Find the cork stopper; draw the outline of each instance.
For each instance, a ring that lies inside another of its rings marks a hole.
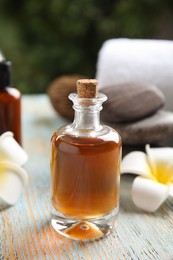
[[[81,98],[96,98],[98,94],[98,81],[94,79],[81,79],[77,81],[77,89],[78,97]]]

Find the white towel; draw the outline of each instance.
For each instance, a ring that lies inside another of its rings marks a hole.
[[[156,40],[134,39],[112,39],[105,42],[101,48],[98,55],[96,78],[98,79],[101,88],[111,86],[115,84],[131,82],[142,82],[155,84],[158,88],[159,87],[164,94],[166,98],[166,103],[165,108],[169,110],[173,111],[173,41],[165,40]]]

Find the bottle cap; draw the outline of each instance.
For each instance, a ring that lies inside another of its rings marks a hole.
[[[96,98],[98,94],[98,81],[94,79],[81,79],[77,81],[77,89],[78,97],[81,98]]]
[[[11,62],[9,61],[1,61],[0,64],[0,89],[2,89],[6,87],[11,85]]]

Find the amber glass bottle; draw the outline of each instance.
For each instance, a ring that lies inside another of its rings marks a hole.
[[[52,210],[52,225],[56,231],[68,237],[75,239],[95,239],[104,236],[109,233],[113,226],[118,213],[119,197],[120,170],[121,152],[121,139],[118,133],[113,129],[107,126],[100,124],[100,119],[99,115],[102,108],[102,104],[107,98],[102,93],[97,94],[97,80],[79,80],[77,83],[78,94],[70,94],[69,98],[73,101],[73,107],[75,111],[75,117],[73,123],[57,130],[53,135],[51,141],[51,196],[53,209]]]
[[[11,87],[11,62],[7,61],[4,61],[0,62],[0,134],[1,134],[7,131],[12,131],[14,135],[14,137],[19,144],[21,144],[21,109],[20,105],[21,95],[19,91],[13,87]]]

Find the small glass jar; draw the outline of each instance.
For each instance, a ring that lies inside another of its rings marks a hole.
[[[52,211],[52,226],[58,232],[70,238],[80,240],[90,240],[99,238],[108,234],[113,227],[119,210],[119,196],[120,174],[121,150],[121,139],[118,132],[108,126],[100,124],[100,112],[102,108],[102,103],[108,98],[103,94],[99,93],[97,97],[93,98],[82,98],[75,94],[70,94],[68,99],[72,100],[75,112],[74,123],[60,128],[53,134],[51,141],[51,189]],[[87,85],[91,80],[85,80]]]

